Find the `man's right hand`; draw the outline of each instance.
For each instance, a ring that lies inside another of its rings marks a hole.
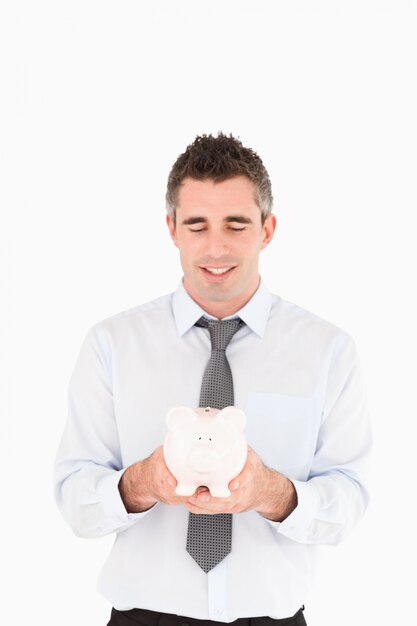
[[[168,469],[165,463],[163,453],[163,447],[159,446],[147,459],[137,462],[126,469],[119,483],[119,491],[127,512],[132,513],[144,512],[156,504],[156,502],[160,502],[170,505],[184,504],[188,497],[180,497],[175,494],[175,489],[177,482],[175,478]]]

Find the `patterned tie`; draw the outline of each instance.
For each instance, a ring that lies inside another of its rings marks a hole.
[[[230,366],[225,355],[225,351],[232,337],[244,323],[240,318],[221,321],[207,319],[203,317],[197,321],[196,326],[208,328],[210,334],[212,346],[212,352],[203,377],[199,406],[221,409],[234,404],[233,381]],[[186,549],[202,569],[207,573],[228,555],[231,549],[232,514],[218,514],[214,515],[189,513],[189,520]]]

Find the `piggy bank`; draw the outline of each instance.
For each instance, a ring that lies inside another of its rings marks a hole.
[[[178,482],[175,493],[182,496],[192,495],[199,486],[207,486],[214,497],[226,497],[231,494],[227,484],[242,471],[247,457],[247,444],[243,432],[246,421],[245,413],[232,405],[221,410],[207,408],[194,409],[184,406],[180,406],[171,409],[167,414],[166,421],[168,429],[163,448],[166,465]]]

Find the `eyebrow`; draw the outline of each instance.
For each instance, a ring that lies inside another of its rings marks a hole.
[[[228,216],[223,220],[226,222],[235,222],[245,224],[249,224],[253,223],[251,219],[247,217],[240,215],[231,215],[233,216]]]
[[[233,222],[234,223],[249,224],[253,223],[251,219],[247,217],[240,215],[232,215],[224,218],[223,222],[229,223]],[[201,223],[206,223],[209,221],[203,217],[192,217],[182,221],[182,225],[191,225]]]
[[[207,222],[207,220],[205,218],[201,217],[192,217],[182,221],[182,225],[192,225],[194,224]]]

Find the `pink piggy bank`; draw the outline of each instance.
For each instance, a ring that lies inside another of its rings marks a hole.
[[[247,457],[247,444],[243,432],[246,421],[245,413],[232,405],[221,410],[207,408],[194,409],[184,406],[171,408],[166,417],[168,429],[163,448],[166,465],[178,482],[175,493],[184,496],[192,495],[198,486],[207,486],[214,497],[226,497],[231,494],[227,484],[242,471]]]

